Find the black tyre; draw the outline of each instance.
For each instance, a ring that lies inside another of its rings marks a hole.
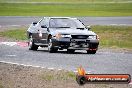
[[[96,50],[87,50],[87,54],[95,54],[96,52]]]
[[[76,51],[73,49],[67,49],[67,53],[74,53]]]
[[[52,40],[50,38],[48,45],[48,49],[49,53],[53,53],[57,52],[58,49],[56,49],[53,47]]]
[[[30,36],[28,46],[29,46],[29,50],[37,50],[38,48],[38,46],[34,44],[34,40],[33,40],[32,36]]]

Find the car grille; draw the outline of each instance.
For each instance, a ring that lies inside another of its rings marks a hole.
[[[72,35],[72,37],[71,35],[72,39],[87,39],[88,37],[88,35]]]

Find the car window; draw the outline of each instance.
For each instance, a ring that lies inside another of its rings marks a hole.
[[[41,26],[47,26],[48,28],[49,21],[48,23],[48,19],[44,18],[40,23]]]
[[[53,28],[57,28],[61,27],[62,29],[62,27],[71,28],[82,28],[83,27],[84,29],[84,25],[79,21],[74,19],[62,18],[52,18],[51,20],[50,18],[49,26]]]

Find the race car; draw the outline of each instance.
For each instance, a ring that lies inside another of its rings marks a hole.
[[[98,49],[99,42],[99,38],[98,35],[90,30],[91,28],[84,25],[80,20],[76,18],[66,17],[44,17],[38,22],[33,22],[30,26],[27,31],[27,36],[29,40],[28,44],[29,46],[29,50],[37,50],[39,46],[42,47],[48,47],[48,51],[51,53],[54,53],[58,51],[59,50],[67,49],[67,52],[70,53],[74,53],[76,49],[77,50],[86,50],[88,54],[95,54]]]

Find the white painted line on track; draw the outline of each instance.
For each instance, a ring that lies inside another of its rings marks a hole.
[[[117,24],[109,24],[112,25],[119,25]]]
[[[58,69],[56,69],[52,67],[49,67],[49,68],[46,67],[42,67],[42,66],[25,65],[25,64],[13,63],[13,62],[9,62],[9,61],[0,61],[0,63],[7,63],[7,64],[18,65],[18,66],[25,66],[26,67],[42,68],[42,69],[48,69],[48,70],[58,70],[59,72],[60,70],[64,70],[59,68]],[[72,70],[67,70],[67,71],[71,71],[75,73],[77,73],[77,70],[74,71]],[[90,71],[85,71],[88,72],[88,74],[91,74]],[[65,69],[64,69],[65,70]]]
[[[4,61],[0,61],[1,63],[5,63],[10,64],[20,65],[21,64],[10,62]]]
[[[20,25],[8,25],[6,26],[18,27],[22,25]]]
[[[54,70],[54,68],[48,68],[46,69],[53,70]]]
[[[63,69],[58,69],[59,71]]]
[[[51,67],[47,68],[47,67],[38,66],[28,65],[16,63],[5,61],[0,61],[0,63],[3,63],[15,65],[28,67],[40,68],[45,69],[43,68],[50,70],[58,70],[59,71],[63,69],[56,69]]]
[[[17,45],[23,47],[27,47],[28,45],[28,43],[26,42],[17,42]]]
[[[15,65],[28,67],[40,68],[45,69],[43,68],[47,69],[49,68],[39,66],[28,65],[16,63],[4,61],[0,61],[0,63],[3,63]],[[49,70],[50,70],[51,69],[49,69]],[[58,70],[58,69],[57,68],[57,70]]]
[[[109,25],[116,26],[126,26],[128,24],[111,24]]]
[[[17,45],[23,47],[27,47],[28,45],[28,43],[26,42],[0,42],[0,45],[7,45],[12,47],[13,46]]]
[[[9,54],[11,55],[6,55],[4,56],[14,57],[17,55],[13,55]]]
[[[13,46],[17,44],[16,42],[0,42],[0,45],[5,44],[3,45]]]

